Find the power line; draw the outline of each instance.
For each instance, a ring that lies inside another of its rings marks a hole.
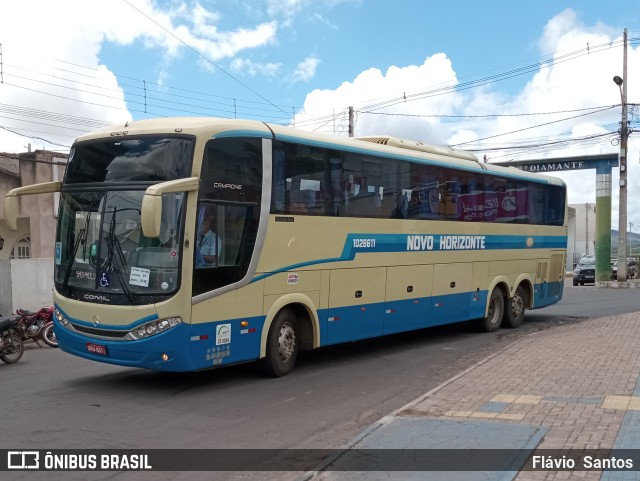
[[[590,115],[615,108],[616,106],[609,106],[596,111],[565,118],[545,123],[527,127],[508,132],[502,133],[471,141],[463,142],[455,144],[450,145],[450,147],[456,147],[474,142],[478,142],[489,139],[520,132],[545,126]]]
[[[358,108],[362,111],[369,111],[392,106],[397,104],[469,89],[509,79],[535,71],[543,67],[549,67],[575,59],[583,56],[592,54],[613,48],[615,45],[622,44],[622,41],[616,41],[609,43],[609,42],[577,50],[529,65],[487,77],[453,85],[447,85],[429,90],[411,94],[398,97],[367,106]]]
[[[607,106],[590,107],[579,109],[577,109],[543,112],[526,113],[504,114],[495,114],[473,115],[459,115],[437,114],[416,114],[394,113],[383,112],[363,111],[358,110],[358,113],[370,115],[391,116],[426,118],[458,118],[462,119],[467,118],[485,118],[508,117],[517,117],[534,116],[551,115],[565,113],[579,112],[613,108],[620,106],[620,104],[613,105]]]
[[[190,103],[164,99],[156,96],[144,94],[138,94],[120,90],[112,89],[97,85],[74,81],[74,85],[78,84],[109,92],[114,92],[119,95],[114,96],[71,86],[67,86],[20,75],[8,74],[7,76],[81,93],[84,93],[118,101],[122,100],[122,93],[124,93],[124,100],[130,104],[139,105],[141,109],[137,112],[152,113],[148,109],[152,107],[166,109],[189,114],[200,115],[210,115],[210,110],[231,118],[243,114],[252,117],[265,118],[265,113],[281,113],[282,109],[277,110],[248,106],[243,103],[258,105],[269,105],[255,102],[233,99],[234,103],[222,103],[214,102],[213,105],[219,105],[224,108],[208,107],[202,104],[202,99],[195,97],[171,94],[171,96],[201,102],[197,105]],[[266,117],[274,121],[289,121],[291,117],[287,113],[286,117],[270,115]],[[195,108],[200,110],[192,110],[181,108],[172,108],[161,104]],[[56,78],[65,82],[72,82],[68,79],[49,75],[48,78]],[[31,90],[47,95],[55,95],[38,89]],[[4,83],[25,89],[24,86],[9,82]],[[66,97],[60,97],[70,100],[79,100]],[[130,88],[141,89],[138,87],[129,85]],[[158,112],[153,115],[161,116]],[[152,101],[161,103],[153,104]],[[146,84],[151,82],[142,81]],[[255,111],[260,113],[251,113]],[[41,73],[35,71],[30,72]]]
[[[149,104],[146,102],[138,102],[132,99],[128,100],[129,104],[145,106],[145,113],[157,116],[162,116],[152,111],[148,111],[148,107],[171,110],[173,111],[201,115],[204,113],[199,110],[195,111],[182,108],[172,108],[162,104],[166,104],[197,109],[202,109],[203,105],[195,105],[184,102],[172,101],[151,96],[147,98],[161,104]],[[506,79],[505,75],[517,72],[524,71],[520,75],[527,73],[526,69],[548,67],[560,62],[555,60],[549,61],[541,62],[504,73],[457,85],[449,88],[451,92],[465,89],[488,84],[489,83]],[[321,131],[328,123],[337,119],[341,119],[341,126],[344,119],[344,110],[341,113],[305,119],[306,120],[296,121],[296,126],[309,127],[315,126],[315,130]],[[173,87],[162,86],[167,88],[224,100],[234,100],[235,111],[219,109],[208,109],[231,116],[232,114],[235,116],[239,113],[243,115],[259,117],[258,114],[249,113],[243,110],[239,112],[237,108],[238,102],[234,99]],[[557,112],[523,113],[524,114],[497,114],[478,116],[474,116],[420,115],[421,117],[464,118],[469,118],[521,116],[546,115],[557,113],[573,112],[571,111],[559,111]],[[128,109],[100,104],[100,103],[89,102],[28,88],[21,85],[7,84],[14,87],[28,90],[68,100],[85,103],[86,104],[135,112],[143,112],[142,110]],[[403,96],[402,102],[417,100],[426,96],[436,95],[440,95],[447,92],[437,93],[437,89]],[[151,82],[143,81],[122,75],[116,75],[119,77],[141,82],[144,86],[142,87],[136,85],[126,84],[129,88],[138,90],[147,91],[147,85],[160,86]],[[563,62],[576,59],[585,54],[583,50],[578,50],[558,57]],[[34,79],[30,79],[26,77],[22,78],[80,92],[101,95],[94,92],[88,92],[82,89],[76,89]],[[414,114],[402,114],[359,110],[358,113],[365,113],[375,115],[401,115],[409,117],[418,115]],[[96,69],[56,59],[54,60],[85,69],[97,71]],[[84,85],[109,91],[115,91],[101,86],[93,85],[88,83],[76,82],[81,85]],[[609,44],[602,44],[598,46],[591,47],[593,54],[596,48],[611,48],[616,42]],[[174,97],[197,101],[201,99],[188,96],[184,96],[173,94],[169,94]],[[124,91],[125,96],[131,96],[143,99],[143,95]],[[248,106],[245,108],[266,112],[276,112],[275,110],[263,109]],[[283,109],[257,94],[260,97],[267,101],[267,103],[282,112],[286,113]],[[400,98],[386,100],[380,103],[387,103],[387,106],[396,105],[391,103],[400,99]],[[168,33],[177,38],[174,35],[142,12],[140,12]],[[588,109],[579,109],[574,111],[593,110],[598,110],[594,114],[599,112],[600,107],[595,107]],[[76,75],[82,75],[89,78],[99,78],[77,72],[72,72]],[[238,101],[241,102],[246,102],[250,104],[261,105],[259,102],[254,102],[243,100]],[[530,129],[550,124],[547,123],[536,126],[528,127]],[[286,118],[279,117],[274,119],[277,121],[290,119]],[[220,101],[219,105],[225,107],[230,105]],[[340,128],[336,129],[334,128],[332,133],[340,132]],[[499,135],[497,136],[511,134],[518,131],[514,131]],[[105,97],[120,100],[120,98],[107,96]],[[568,120],[576,117],[572,117],[556,121]],[[236,80],[235,78],[223,70],[223,72]],[[203,57],[214,65],[219,68],[216,64]],[[66,81],[66,79],[59,77],[53,77]],[[125,0],[124,1],[134,8],[136,8]],[[186,46],[195,51],[196,50],[188,45]],[[383,108],[384,106],[376,107],[375,105],[372,107]],[[57,70],[67,71],[62,68]],[[29,71],[26,68],[21,70]],[[57,129],[62,127],[55,126]]]
[[[10,83],[4,81],[4,85],[10,86],[16,88],[26,90],[34,93],[38,93],[57,98],[70,101],[77,102],[84,104],[97,106],[112,109],[137,112],[135,109],[129,109],[121,107],[114,106],[97,103],[93,102],[89,102],[85,100],[80,100],[76,98],[72,98],[47,92],[45,92],[23,86]]]
[[[0,112],[4,112],[33,118],[52,120],[70,124],[87,126],[96,128],[105,126],[110,123],[88,118],[74,116],[29,108],[0,103]]]
[[[204,112],[201,110],[204,106],[162,99],[152,96],[147,99],[171,105],[194,108],[199,110],[193,110],[182,108],[166,108],[175,112],[199,115],[206,115],[213,111],[218,115],[233,117],[237,117],[238,114],[253,117],[263,118],[264,115],[247,112],[246,108],[263,112],[275,112],[275,110],[264,109],[248,106],[239,108],[241,103],[247,102],[247,103],[259,105],[260,103],[243,100],[239,100],[168,86],[162,86],[165,88],[211,97],[234,102],[234,110],[231,110],[231,104],[222,102],[219,104],[224,108],[205,108]],[[125,91],[125,96],[131,96],[142,99],[143,101],[137,101],[134,99],[129,99],[128,103],[141,106],[140,110],[131,109],[131,111],[151,114],[157,116],[163,116],[157,112],[149,111],[150,107],[163,109],[166,106],[157,104],[149,105],[144,102],[144,95]],[[333,119],[335,115],[327,115],[300,121],[295,121],[296,127],[306,127],[324,123],[329,119]],[[137,79],[124,75],[116,74],[116,76],[136,81],[141,83],[143,87],[135,85],[123,83],[120,85],[139,90],[148,90],[148,85],[152,85],[158,87],[159,85],[148,81]],[[362,113],[381,115],[394,115],[417,116],[416,114],[398,114],[381,112],[365,111],[358,111]],[[58,59],[52,59],[66,64],[79,67],[83,69],[96,71],[97,69]],[[271,117],[271,120],[277,123],[284,121],[288,122],[290,118],[288,113],[286,118],[280,117]],[[171,96],[191,100],[200,101],[201,99],[195,97],[170,94]],[[403,97],[403,102],[408,101],[419,100],[419,98],[414,98],[418,93]],[[105,87],[84,83],[79,84],[95,88],[114,91],[114,89],[106,89]],[[442,115],[441,118],[473,118],[473,116],[446,116]],[[581,49],[564,55],[561,57],[570,57],[577,52],[584,53]],[[540,62],[523,68],[537,68],[544,62]],[[98,77],[72,72],[78,75],[84,75],[91,78],[98,78]],[[512,114],[514,116],[535,115],[533,114]],[[86,92],[88,91],[81,89],[73,89],[80,92]],[[283,112],[282,108],[275,106],[279,112]],[[69,89],[70,87],[57,85],[59,87]],[[37,82],[43,82],[32,78],[29,79]],[[63,69],[58,69],[63,71],[70,72],[69,70]],[[108,98],[119,99],[115,97],[106,96]],[[59,77],[55,77],[65,81],[66,79]],[[56,86],[55,84],[44,82],[50,85]],[[88,92],[89,93],[99,95],[94,92]],[[291,107],[294,112],[296,107]],[[393,99],[384,102],[394,101]],[[611,44],[601,44],[607,46]],[[269,105],[274,105],[269,101]],[[595,50],[596,46],[591,49]],[[117,90],[119,94],[122,92]],[[501,116],[508,116],[504,114]],[[30,78],[22,77],[26,79]]]
[[[269,100],[228,72],[216,63],[211,60],[198,50],[180,38],[171,31],[160,24],[154,19],[138,8],[130,3],[128,0],[122,0],[127,4],[149,20],[168,34],[170,35],[196,54],[201,58],[215,67],[240,85],[279,110],[286,114],[288,113],[281,109],[275,104]]]
[[[140,94],[129,93],[125,91],[125,94],[144,97],[144,91],[150,91],[149,86],[157,87],[159,92],[163,92],[167,90],[173,90],[210,98],[224,100],[219,104],[231,107],[235,101],[242,104],[263,105],[272,105],[271,103],[265,102],[259,102],[246,99],[239,99],[211,94],[211,93],[192,90],[169,85],[163,85],[144,79],[140,79],[116,72],[112,73],[118,78],[129,80],[140,84],[121,82],[118,83],[120,87],[125,87],[143,92]],[[41,71],[25,68],[9,63],[4,62],[4,66],[13,68],[32,73],[45,75],[49,78],[55,78],[67,82],[73,81],[68,78],[57,76]],[[50,68],[58,71],[95,80],[102,80],[102,78],[94,75],[90,75],[71,70],[49,65]],[[43,57],[47,59],[81,68],[81,69],[99,72],[100,70],[95,68],[51,57]],[[74,84],[83,85],[94,88],[119,93],[123,92],[119,89],[111,89],[103,86],[85,82],[80,82],[74,79]],[[262,109],[262,110],[282,112],[282,108],[295,109],[295,106],[282,105],[277,107],[277,110],[272,110]],[[185,96],[174,94],[168,94],[174,97],[201,100],[199,97]],[[29,52],[29,54],[43,56],[33,52]],[[38,81],[37,79],[27,78],[28,80]],[[86,90],[78,89],[79,91],[86,92]]]
[[[39,137],[29,136],[31,135],[26,135],[6,127],[0,125],[0,129],[7,131],[16,135],[32,139],[39,140],[43,141],[52,145],[63,147],[70,148],[70,146],[51,141],[50,140]]]
[[[430,90],[407,94],[406,92],[401,96],[396,97],[360,107],[357,108],[358,113],[375,114],[383,114],[374,110],[376,110],[435,96],[462,91],[509,79],[556,65],[617,47],[623,45],[621,40],[591,46],[561,54],[538,62],[497,74],[453,85],[442,84],[442,87],[435,86]],[[387,115],[395,115],[392,113],[387,113]],[[411,116],[409,113],[404,115]],[[461,116],[458,118],[465,118]]]

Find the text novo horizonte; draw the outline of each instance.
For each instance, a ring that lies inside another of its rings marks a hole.
[[[485,249],[485,243],[486,237],[481,235],[442,235],[438,236],[428,235],[409,235],[407,238],[407,251],[414,251],[437,250],[474,250]]]

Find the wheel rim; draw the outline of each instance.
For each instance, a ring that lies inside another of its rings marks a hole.
[[[45,332],[44,334],[47,340],[52,343],[56,343],[57,341],[54,329],[50,328],[48,328]]]
[[[522,297],[518,295],[515,295],[511,302],[511,312],[513,317],[517,319],[518,318],[523,314],[524,310],[524,302]]]
[[[295,332],[291,323],[285,322],[282,326],[279,333],[278,340],[278,353],[281,361],[286,362],[291,358],[295,350],[296,343]]]
[[[12,340],[5,336],[4,343],[7,350],[4,354],[4,358],[9,362],[12,362],[20,358],[22,354],[21,351],[21,345],[18,340],[14,338],[14,342],[12,346]]]

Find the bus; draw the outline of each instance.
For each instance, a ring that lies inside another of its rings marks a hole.
[[[6,193],[5,216],[8,227],[15,229],[20,196],[52,192],[60,192],[54,261],[55,332],[62,351],[94,361],[165,371],[196,371],[255,360],[269,375],[282,376],[291,372],[299,351],[451,323],[472,321],[481,332],[520,326],[526,309],[540,308],[560,301],[563,292],[567,238],[567,200],[565,184],[559,179],[483,163],[470,153],[392,137],[342,138],[320,135],[262,122],[209,118],[163,118],[128,122],[78,137],[72,147],[63,181],[21,187]]]

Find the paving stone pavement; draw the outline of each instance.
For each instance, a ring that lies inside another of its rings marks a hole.
[[[467,434],[457,430],[459,426],[474,425],[479,447],[515,448],[524,446],[515,444],[497,429],[506,426],[539,429],[534,448],[540,450],[551,449],[640,449],[640,312],[591,320],[537,332],[520,339],[502,351],[469,369],[375,424],[351,443],[352,448],[421,448],[439,446],[469,448]],[[481,479],[514,479],[518,481],[561,480],[569,479],[592,480],[640,479],[640,466],[636,465],[634,470],[619,471],[598,469],[582,470],[528,470],[495,473]],[[315,480],[344,479],[454,479],[446,473],[393,473],[351,473],[327,471],[306,478]],[[422,441],[416,433],[406,436],[391,427],[401,422],[406,426],[419,425],[423,420],[444,421],[457,429],[434,431],[433,425],[425,424]],[[458,479],[480,479],[472,474]],[[448,437],[438,444],[438,434]],[[482,435],[477,436],[478,425],[483,427]]]

